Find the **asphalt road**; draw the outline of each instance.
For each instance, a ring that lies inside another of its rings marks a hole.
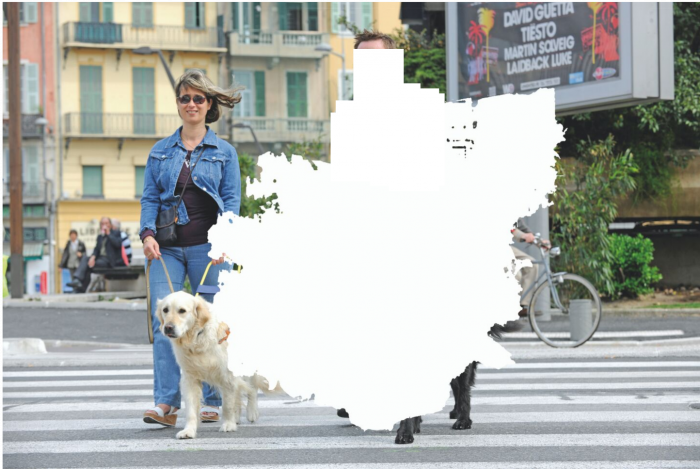
[[[66,340],[134,344],[148,344],[146,315],[144,311],[98,310],[81,310],[16,307],[4,309],[3,320],[4,338],[19,338],[34,337],[46,340]],[[680,330],[684,332],[683,337],[700,337],[700,323],[697,316],[668,315],[664,317],[632,316],[614,316],[608,315],[603,317],[599,330],[612,332],[625,331],[657,331]],[[659,337],[648,337],[647,340],[655,340]]]
[[[202,424],[196,440],[178,441],[174,436],[185,423],[181,415],[175,428],[157,428],[142,422],[141,413],[152,405],[152,375],[150,367],[107,366],[103,367],[5,368],[3,387],[3,466],[26,469],[59,468],[228,468],[232,467],[314,469],[333,467],[347,469],[537,469],[700,468],[700,411],[692,406],[700,400],[700,362],[697,357],[676,358],[559,360],[519,360],[516,365],[502,370],[480,369],[473,394],[472,430],[453,431],[447,413],[453,405],[449,400],[441,412],[424,417],[422,429],[413,445],[394,445],[394,431],[364,431],[337,417],[334,409],[279,396],[261,398],[261,419],[252,425],[244,420],[236,433],[219,433],[217,424]]]

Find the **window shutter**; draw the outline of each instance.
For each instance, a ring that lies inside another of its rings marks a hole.
[[[318,2],[308,2],[307,6],[308,14],[308,31],[319,31],[318,24]]]
[[[3,65],[3,77],[4,89],[3,87],[4,93],[3,99],[4,105],[3,112],[6,116],[10,113],[9,112],[8,87],[7,66],[8,65]],[[6,172],[5,174],[10,174]]]
[[[198,22],[196,26],[197,28],[202,29],[205,27],[205,9],[206,3],[202,2],[198,2],[196,3],[198,10]]]
[[[238,2],[233,2],[231,3],[232,13],[232,31],[237,32],[239,31],[239,13],[240,3]]]
[[[25,64],[27,85],[26,87],[27,93],[26,98],[26,114],[35,114],[39,113],[39,79],[38,64]]]
[[[149,27],[153,27],[153,2],[143,2],[142,5],[143,21],[143,25]]]
[[[285,31],[289,29],[288,20],[288,16],[287,7],[286,3],[278,2],[277,5],[278,5],[279,27],[280,31]]]
[[[113,23],[113,3],[111,2],[103,2],[102,5],[102,22],[105,23]]]
[[[91,3],[87,2],[80,2],[79,7],[79,18],[80,22],[91,22]]]
[[[253,5],[253,32],[259,32],[261,29],[261,2],[253,2],[252,7]],[[248,21],[247,16],[245,21]]]
[[[24,23],[37,23],[37,2],[25,2],[24,5]]]
[[[190,2],[185,2],[185,27],[191,29],[196,27],[195,19],[196,15],[196,3]]]
[[[83,166],[83,197],[88,196],[103,196],[103,166]]]
[[[143,14],[142,16],[143,2],[132,2],[132,26],[141,26],[142,22]]]
[[[143,193],[144,183],[145,166],[135,166],[135,197],[141,197]]]
[[[23,182],[31,184],[38,184],[40,181],[41,169],[39,147],[33,146],[23,146],[23,153],[24,157],[23,166]],[[32,187],[31,189],[36,189],[36,187]]]
[[[361,2],[361,29],[372,29],[373,13],[373,2]]]
[[[255,71],[255,97],[256,101],[255,104],[255,116],[265,116],[266,112],[265,105],[265,71]]]
[[[337,34],[339,31],[339,27],[338,23],[339,13],[340,8],[338,3],[336,2],[332,2],[331,5],[331,28],[332,32]]]

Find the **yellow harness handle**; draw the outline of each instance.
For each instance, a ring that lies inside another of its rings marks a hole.
[[[206,268],[202,278],[200,282],[199,286],[202,286],[206,278],[213,261],[210,261]],[[237,269],[238,273],[241,273],[242,267],[240,264]],[[232,259],[227,256],[223,256],[227,259],[233,264],[233,263]],[[196,296],[200,295],[198,291],[195,295]]]

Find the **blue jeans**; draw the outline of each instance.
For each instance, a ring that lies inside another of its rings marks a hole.
[[[154,396],[155,404],[166,404],[177,408],[181,408],[181,395],[179,387],[180,377],[180,370],[175,358],[170,339],[162,334],[159,329],[160,323],[155,314],[157,300],[162,299],[171,293],[168,284],[161,261],[153,259],[150,271],[151,311],[153,329],[154,387]],[[188,276],[194,294],[211,259],[208,254],[211,248],[211,243],[187,247],[160,247],[161,255],[164,260],[175,291],[183,290],[185,276]],[[203,400],[206,405],[215,406],[221,406],[222,402],[221,398],[215,389],[204,383],[203,390]],[[231,264],[225,263],[210,267],[204,285],[218,285],[218,273],[223,270],[231,270]],[[213,302],[213,295],[204,293],[202,296],[206,301]]]

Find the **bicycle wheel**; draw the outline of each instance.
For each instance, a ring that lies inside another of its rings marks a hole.
[[[552,289],[547,281],[536,288],[531,301],[528,313],[529,321],[533,331],[547,345],[558,348],[575,348],[587,342],[597,330],[602,316],[602,304],[599,296],[594,286],[584,278],[574,274],[555,275],[552,279]],[[547,300],[537,301],[544,295],[548,296]],[[539,307],[538,303],[549,307]]]

